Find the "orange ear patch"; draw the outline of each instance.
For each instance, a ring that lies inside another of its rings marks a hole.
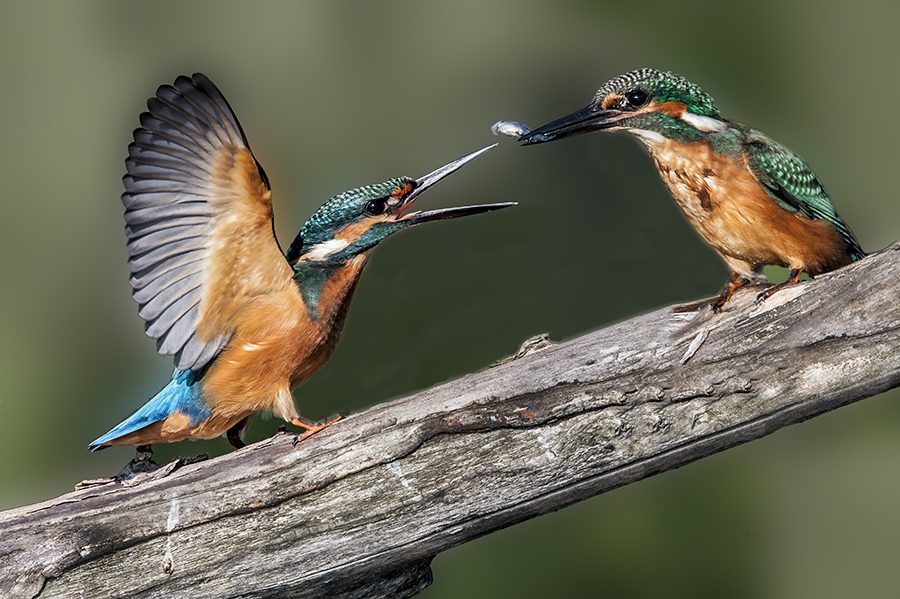
[[[674,118],[681,118],[686,110],[686,106],[684,103],[675,101],[669,101],[657,104],[656,103],[647,111],[657,111]]]
[[[365,218],[359,221],[347,225],[335,233],[335,239],[340,239],[346,241],[350,245],[361,237],[377,222],[383,221],[387,219],[387,214],[374,217]]]
[[[622,96],[614,93],[611,93],[605,97],[601,103],[601,108],[605,110],[611,109],[619,106],[621,102]]]

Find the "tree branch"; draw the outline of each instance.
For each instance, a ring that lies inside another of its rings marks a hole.
[[[109,484],[0,514],[0,595],[7,597],[240,597],[411,596],[431,582],[430,561],[435,554],[482,535],[692,461],[900,385],[900,243],[864,261],[778,293],[757,308],[752,302],[760,289],[740,289],[721,316],[693,306],[662,309],[355,415],[293,447],[287,433],[203,463],[186,465],[166,477],[137,485]]]

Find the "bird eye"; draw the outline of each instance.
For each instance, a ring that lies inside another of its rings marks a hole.
[[[385,198],[379,198],[368,202],[365,207],[365,212],[370,215],[374,216],[379,215],[384,213],[386,208],[386,203]]]
[[[638,108],[646,104],[648,100],[648,97],[646,93],[640,90],[634,90],[625,94],[625,98],[629,105],[634,108]]]

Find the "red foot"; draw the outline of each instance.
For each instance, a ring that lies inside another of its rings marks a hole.
[[[303,440],[315,433],[327,427],[342,418],[343,414],[339,413],[338,414],[320,422],[313,422],[298,416],[290,421],[291,423],[306,429],[306,431],[296,436],[293,442],[294,447]]]
[[[792,285],[796,284],[803,271],[802,267],[798,269],[792,269],[787,280],[780,284],[774,286],[759,294],[756,299],[757,304],[761,303],[766,299],[778,291]]]
[[[714,313],[719,313],[722,311],[722,307],[730,298],[735,290],[747,283],[746,280],[742,278],[739,273],[732,271],[731,275],[719,297],[714,301],[711,307]]]

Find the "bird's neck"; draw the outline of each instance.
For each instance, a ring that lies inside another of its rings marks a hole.
[[[638,138],[651,150],[662,145],[671,147],[680,145],[684,146],[702,143],[708,144],[721,154],[729,154],[739,146],[744,126],[725,119],[699,115],[687,111],[683,103],[669,102],[661,106],[658,110],[639,115],[623,122],[621,129],[630,133]]]
[[[347,261],[339,264],[313,261],[301,261],[294,265],[294,280],[309,314],[311,320],[330,323],[346,314],[344,307],[351,299],[357,283],[368,258],[368,252],[364,252]]]
[[[673,127],[660,130],[642,130],[634,128],[627,130],[644,144],[656,162],[658,168],[665,166],[673,170],[689,166],[701,170],[706,167],[713,154],[736,160],[740,158],[742,145],[745,137],[744,128],[728,121],[716,121],[722,124],[720,128],[710,131],[702,131],[695,128]]]

